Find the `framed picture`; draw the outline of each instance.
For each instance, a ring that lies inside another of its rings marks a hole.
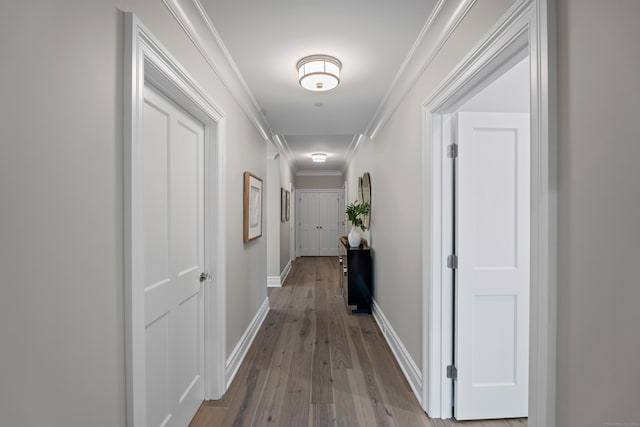
[[[259,178],[247,171],[244,174],[244,201],[243,224],[243,240],[245,243],[262,236],[262,205],[263,181]]]
[[[290,219],[290,191],[286,190],[285,189],[286,195],[286,203],[285,201],[286,206],[285,210],[286,214],[286,221],[289,221]]]
[[[281,188],[281,222],[286,222],[287,220],[286,208],[286,204],[287,194],[286,196],[287,191],[283,188]]]

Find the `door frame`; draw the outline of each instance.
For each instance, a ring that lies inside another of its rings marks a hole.
[[[451,240],[446,234],[452,225],[451,207],[452,185],[446,178],[451,172],[451,162],[446,162],[446,144],[450,139],[450,115],[465,101],[478,92],[528,53],[530,60],[531,172],[531,234],[529,388],[529,427],[555,427],[555,414],[557,215],[557,161],[555,79],[555,0],[521,0],[517,1],[423,104],[423,187],[430,190],[430,195],[423,198],[424,225],[430,223],[431,227],[423,227],[422,287],[423,291],[422,406],[432,418],[451,418],[452,380],[446,379],[446,368],[452,361],[451,335],[453,330],[452,309],[452,275],[447,274],[446,258],[451,252]]]
[[[226,320],[225,299],[226,274],[225,270],[226,236],[225,228],[226,196],[225,192],[226,160],[225,114],[186,71],[132,13],[125,13],[124,91],[124,298],[127,426],[146,426],[145,318],[144,291],[142,285],[144,280],[142,188],[142,118],[145,84],[151,84],[178,105],[204,124],[204,230],[205,270],[211,273],[212,279],[203,289],[204,309],[204,379],[206,399],[219,398],[225,391]]]
[[[345,211],[345,203],[344,190],[340,188],[335,189],[300,189],[296,190],[296,197],[299,198],[304,193],[319,193],[336,192],[339,194],[338,213],[338,218],[340,218],[340,213]],[[296,257],[300,257],[300,232],[301,220],[300,215],[301,209],[297,208],[295,210],[295,251]],[[340,234],[340,225],[338,225],[338,234]],[[299,204],[296,198],[296,203],[298,203],[299,208],[300,202]],[[336,240],[336,246],[338,246],[338,242]]]
[[[293,183],[289,183],[290,199],[290,209],[293,213],[289,216],[293,218],[294,224],[289,223],[290,238],[289,242],[290,246],[289,251],[289,261],[292,262],[296,259],[297,254],[296,239],[296,230],[295,221],[297,209],[295,200],[296,200],[297,193]]]

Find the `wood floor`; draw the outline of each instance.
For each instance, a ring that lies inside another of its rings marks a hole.
[[[338,263],[336,257],[305,257],[297,259],[283,287],[269,289],[270,311],[243,364],[223,399],[204,402],[189,427],[266,426],[305,427],[346,426],[450,427],[454,426],[483,427],[523,427],[527,425],[526,420],[502,420],[463,422],[429,419],[417,401],[371,315],[362,314],[348,315],[338,288]]]

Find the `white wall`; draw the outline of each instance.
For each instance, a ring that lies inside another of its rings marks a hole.
[[[372,174],[372,240],[375,253],[375,299],[417,366],[421,366],[422,350],[421,264],[422,258],[421,237],[422,227],[430,227],[429,213],[422,213],[422,197],[431,185],[427,181],[427,189],[422,188],[422,126],[421,107],[423,102],[454,67],[513,3],[508,0],[478,0],[434,60],[425,70],[417,82],[373,141],[365,141],[348,167],[347,176],[350,199],[354,199],[358,176],[368,169]],[[365,147],[372,147],[370,154]],[[431,176],[427,169],[426,176]]]
[[[341,176],[295,176],[295,184],[296,188],[301,189],[342,189],[344,184],[344,178]]]
[[[0,426],[79,426],[112,427],[125,425],[124,307],[123,262],[123,70],[124,20],[122,10],[133,11],[227,114],[227,155],[227,352],[231,351],[266,297],[266,244],[263,238],[246,245],[242,243],[243,171],[248,170],[264,179],[266,172],[264,141],[160,0],[117,1],[35,0],[27,2],[4,2],[0,19],[0,234]]]
[[[640,24],[640,3],[636,0],[618,0],[607,2],[592,0],[558,0],[558,57],[559,198],[558,327],[557,427],[570,427],[621,425],[630,426],[640,425],[640,332],[640,282],[637,265],[640,260],[640,169],[640,127]]]
[[[266,203],[266,218],[267,260],[267,277],[280,277],[281,215],[281,196],[280,173],[280,158],[272,152],[268,152],[267,158]],[[270,143],[269,146],[274,147]]]

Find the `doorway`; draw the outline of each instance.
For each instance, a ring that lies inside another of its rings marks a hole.
[[[451,303],[453,315],[452,341],[453,359],[447,380],[452,382],[454,417],[459,420],[528,417],[529,293],[530,259],[530,132],[529,61],[526,57],[461,106],[451,117],[451,140],[447,156],[452,172],[450,185],[452,205],[443,212],[451,218],[451,230],[444,230],[444,239],[452,240],[453,250],[448,274],[452,276],[453,288]]]
[[[196,83],[192,80],[132,13],[125,13],[125,77],[125,103],[124,184],[125,188],[124,237],[127,425],[134,427],[152,425],[184,425],[202,400],[219,398],[226,390],[225,365],[226,355],[224,287],[225,279],[225,185],[224,114]]]
[[[429,173],[423,174],[425,188],[430,191],[424,198],[425,223],[430,223],[423,233],[423,290],[423,407],[432,418],[451,418],[454,414],[452,403],[454,396],[453,380],[447,377],[455,377],[453,331],[455,314],[451,303],[454,297],[454,275],[449,267],[454,260],[448,257],[454,253],[455,239],[448,236],[454,228],[454,217],[446,211],[453,206],[452,165],[447,162],[447,146],[452,137],[454,114],[467,101],[524,58],[529,57],[530,131],[530,273],[529,334],[528,423],[530,427],[551,427],[555,425],[555,318],[556,218],[554,106],[550,91],[553,81],[549,34],[546,23],[552,13],[545,1],[524,0],[514,4],[510,9],[423,104],[425,137],[424,164]]]
[[[338,256],[338,241],[342,225],[343,197],[341,190],[326,189],[328,190],[297,190],[297,199],[296,210],[298,214],[296,223],[298,228],[297,233],[299,256]]]
[[[450,416],[460,420],[528,417],[529,291],[530,263],[530,132],[529,61],[525,50],[515,53],[504,66],[486,78],[480,91],[462,98],[452,112],[443,112],[442,160],[446,203],[442,208],[443,221],[442,238],[447,246],[447,263],[443,270],[443,305],[452,316],[442,321],[443,347],[450,349],[443,356],[446,372],[441,386],[449,392],[442,395],[442,404],[451,411]]]

